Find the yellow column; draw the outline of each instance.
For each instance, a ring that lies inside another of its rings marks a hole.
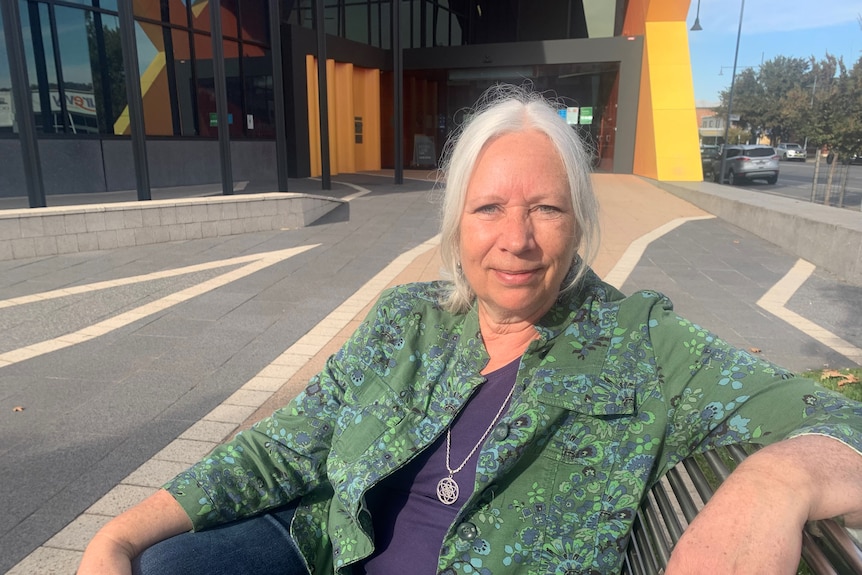
[[[702,177],[692,76],[688,42],[688,32],[685,20],[690,0],[642,0],[631,3],[630,8],[637,11],[627,15],[627,27],[644,31],[644,46],[634,167],[635,174],[665,181],[701,181]]]

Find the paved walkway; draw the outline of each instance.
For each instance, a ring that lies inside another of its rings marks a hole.
[[[434,195],[423,173],[397,187],[383,174],[337,176],[332,194],[351,201],[308,228],[0,263],[0,426],[4,464],[0,474],[0,496],[8,505],[0,524],[0,572],[33,575],[74,573],[81,551],[96,529],[112,516],[136,502],[223,440],[290,400],[356,326],[381,290],[396,283],[438,278],[439,262]],[[599,175],[594,177],[601,206],[602,244],[593,269],[626,292],[649,287],[668,293],[682,314],[722,335],[731,342],[793,369],[862,365],[862,335],[857,319],[862,311],[862,287],[841,283],[773,246],[633,176]]]

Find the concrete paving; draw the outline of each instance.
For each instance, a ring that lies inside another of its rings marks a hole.
[[[347,201],[310,226],[0,262],[0,430],[1,436],[0,494],[7,508],[0,520],[0,572],[16,574],[73,574],[85,544],[102,523],[146,495],[229,436],[289,401],[349,334],[382,289],[392,284],[439,277],[436,195],[426,173],[409,173],[405,185],[395,187],[389,174],[337,175],[330,195]],[[626,292],[648,287],[668,294],[682,314],[741,347],[755,349],[766,358],[796,370],[862,365],[862,283],[852,283],[802,262],[795,253],[715,216],[641,178],[598,174],[593,178],[602,208],[602,247],[593,269]],[[305,191],[319,193],[319,182],[305,180]]]

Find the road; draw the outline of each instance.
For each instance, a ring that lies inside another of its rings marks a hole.
[[[777,183],[773,185],[768,184],[760,180],[746,183],[742,187],[752,191],[790,197],[804,201],[812,201],[812,185],[814,181],[815,163],[812,159],[804,163],[784,161],[780,162],[780,173]],[[829,201],[829,205],[859,211],[862,204],[862,165],[836,165],[833,180]],[[827,182],[830,166],[822,161],[818,177],[818,183],[814,199],[814,203],[824,203]],[[844,168],[847,174],[843,197],[841,195],[841,187]]]

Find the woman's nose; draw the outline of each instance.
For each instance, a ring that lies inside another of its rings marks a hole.
[[[529,213],[516,212],[508,214],[504,221],[500,223],[501,227],[500,232],[500,239],[501,247],[506,250],[515,253],[520,253],[533,247],[534,239],[534,231],[531,219]]]

